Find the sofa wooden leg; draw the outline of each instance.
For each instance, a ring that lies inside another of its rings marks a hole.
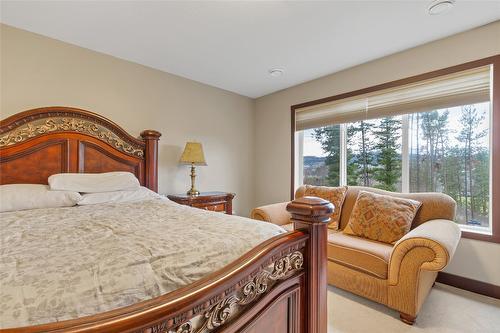
[[[415,323],[416,317],[417,316],[413,316],[400,312],[400,317],[401,321],[402,321],[407,324],[412,325]]]

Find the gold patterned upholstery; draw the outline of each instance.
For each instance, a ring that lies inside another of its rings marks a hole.
[[[454,221],[456,204],[452,197],[439,193],[396,193],[370,188],[349,186],[341,207],[340,220],[340,230],[344,229],[348,223],[359,191],[365,191],[418,201],[422,204],[411,224],[411,230],[394,244],[387,244],[345,234],[338,231],[329,230],[328,243],[328,283],[383,304],[400,312],[407,318],[416,317],[437,276],[437,272],[443,269],[452,259],[460,238],[461,231]],[[286,210],[287,202],[255,208],[250,217],[281,225],[291,231],[294,227],[290,222],[290,215]],[[296,192],[296,197],[305,196],[306,187],[302,186]]]
[[[365,191],[360,191],[347,225],[343,231],[345,234],[363,237],[369,239],[386,243],[393,244],[405,235],[410,229],[415,215],[421,204],[417,201],[405,198],[399,198],[388,195],[377,194]]]
[[[328,247],[327,251],[329,260],[346,266],[364,273],[376,276],[376,277],[386,279],[388,274],[388,265],[392,249],[391,245],[379,242],[367,240],[359,237],[346,235],[341,232],[336,232],[330,231],[328,238]]]
[[[440,193],[401,193],[391,192],[379,189],[357,186],[349,186],[342,208],[342,211],[340,223],[340,229],[344,229],[348,222],[353,208],[360,190],[374,193],[390,195],[395,197],[412,199],[421,203],[421,206],[413,220],[412,227],[413,228],[429,220],[437,219],[454,220],[455,216],[456,202],[448,195]],[[298,192],[300,188],[296,191]]]

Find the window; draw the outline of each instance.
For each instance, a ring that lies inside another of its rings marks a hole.
[[[484,228],[487,232],[490,226],[489,220],[490,194],[490,146],[489,142],[490,122],[490,103],[486,102],[410,115],[409,128],[409,153],[409,188],[410,192],[443,192],[454,198],[457,203],[456,221],[479,231]]]
[[[304,135],[303,175],[303,183],[306,184],[324,186],[340,186],[340,125],[333,125],[314,129],[306,130]]]
[[[467,234],[493,235],[492,192],[493,185],[492,150],[493,114],[492,83],[493,65],[487,65],[457,72],[390,88],[321,103],[295,108],[296,143],[298,147],[296,163],[299,171],[295,185],[305,184],[330,186],[349,185],[368,186],[396,192],[441,192],[450,195],[457,203],[456,221]]]
[[[380,119],[364,121],[346,124],[346,133],[347,185],[352,185],[373,187],[391,191],[401,191],[401,117],[386,117]]]

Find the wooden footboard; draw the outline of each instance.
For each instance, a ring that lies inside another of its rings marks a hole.
[[[109,332],[180,333],[231,332],[297,332],[326,333],[326,250],[327,232],[326,225],[333,208],[330,203],[321,199],[305,197],[291,202],[287,208],[291,213],[297,230],[277,236],[259,245],[231,264],[199,281],[159,297],[116,310],[78,319],[22,328],[0,330],[2,332]]]

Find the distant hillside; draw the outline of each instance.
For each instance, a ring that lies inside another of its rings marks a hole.
[[[309,156],[304,156],[303,161],[303,163],[304,167],[308,167],[317,166],[320,164],[323,164],[325,160],[325,157]]]

